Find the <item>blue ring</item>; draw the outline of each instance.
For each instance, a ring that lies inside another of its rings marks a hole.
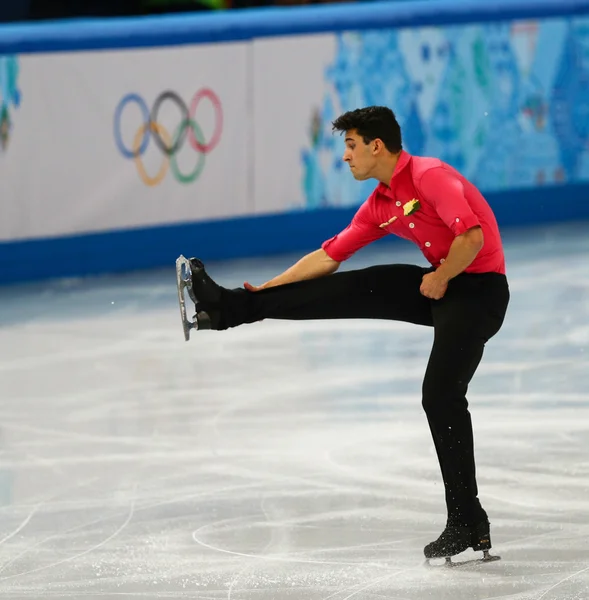
[[[149,142],[150,132],[149,124],[150,120],[149,110],[145,102],[138,94],[130,93],[123,97],[118,105],[114,115],[114,137],[119,150],[126,158],[132,159],[136,157],[136,153],[132,149],[130,150],[125,147],[121,138],[120,123],[121,115],[123,110],[128,103],[133,102],[138,104],[143,114],[144,124],[145,129],[143,139],[137,156],[142,156],[146,150]]]

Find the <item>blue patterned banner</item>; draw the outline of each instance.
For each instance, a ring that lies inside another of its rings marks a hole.
[[[414,154],[438,157],[456,167],[485,191],[493,191],[589,181],[589,18],[570,18],[506,23],[338,33],[335,60],[324,70],[325,92],[322,107],[311,119],[309,144],[302,152],[304,178],[303,185],[307,208],[360,205],[374,187],[374,182],[355,183],[342,161],[343,142],[331,133],[331,122],[339,113],[362,106],[378,104],[387,105],[395,111],[403,129],[405,149]]]
[[[14,109],[19,107],[20,103],[20,92],[17,85],[19,68],[18,59],[13,56],[0,56],[0,155],[6,150],[9,143],[12,127]]]

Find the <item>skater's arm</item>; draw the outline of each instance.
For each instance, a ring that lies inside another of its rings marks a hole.
[[[336,271],[341,263],[330,258],[323,249],[319,249],[306,255],[291,267],[281,274],[260,286],[253,286],[246,282],[243,286],[250,291],[257,291],[271,287],[308,279],[312,279],[328,275]]]
[[[246,282],[243,286],[250,291],[257,291],[271,287],[308,279],[312,279],[328,275],[336,271],[342,262],[346,260],[359,249],[373,241],[382,237],[388,233],[373,222],[370,213],[370,206],[367,201],[359,208],[351,222],[343,231],[323,243],[321,248],[305,256],[285,272],[259,287],[253,286]]]
[[[448,282],[466,269],[474,260],[484,244],[483,232],[480,226],[477,226],[468,230],[455,238],[450,247],[448,255],[444,263],[439,266],[435,271],[424,275],[420,289],[421,293],[425,296],[432,299],[437,300],[441,299],[447,290]]]
[[[453,173],[441,167],[437,167],[426,172],[420,180],[420,190],[424,201],[428,202],[433,206],[440,217],[453,233],[455,237],[450,247],[445,261],[437,268],[435,272],[426,274],[423,278],[420,289],[421,293],[427,297],[437,300],[443,297],[447,289],[448,282],[466,269],[474,260],[484,245],[484,236],[478,219],[472,210],[466,198],[462,181]]]
[[[451,245],[445,262],[436,269],[436,272],[440,278],[446,282],[463,272],[474,260],[484,245],[484,239],[482,230],[480,226],[477,226],[456,237]]]
[[[359,250],[369,244],[389,234],[385,229],[380,227],[380,221],[375,221],[374,198],[375,192],[360,207],[354,216],[350,224],[342,231],[333,237],[325,241],[321,247],[334,261],[342,262],[348,259]]]

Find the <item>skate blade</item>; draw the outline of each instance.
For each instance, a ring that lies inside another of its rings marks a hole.
[[[190,330],[197,328],[197,321],[189,321],[187,317],[184,290],[188,291],[190,296],[191,288],[191,276],[190,263],[184,256],[180,255],[176,261],[177,290],[181,320],[184,333],[185,341],[189,341],[190,337]]]
[[[459,568],[470,565],[476,565],[494,562],[501,560],[501,557],[496,555],[490,555],[488,551],[483,551],[483,557],[481,558],[454,562],[451,557],[445,557],[445,562],[441,564],[433,564],[429,561],[436,560],[442,560],[440,559],[426,559],[425,566],[429,568]]]

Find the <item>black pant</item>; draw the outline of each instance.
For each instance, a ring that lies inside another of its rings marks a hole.
[[[498,332],[503,322],[509,300],[509,290],[506,276],[497,273],[461,274],[450,281],[445,296],[439,300],[431,300],[423,296],[419,290],[423,275],[432,270],[410,265],[388,265],[337,273],[324,277],[275,287],[257,292],[248,292],[243,289],[223,292],[221,329],[268,319],[302,320],[363,318],[396,320],[434,327],[434,340],[422,387],[422,404],[427,416],[444,481],[449,523],[463,525],[472,525],[487,517],[479,502],[476,481],[472,425],[466,397],[467,388],[481,360],[486,342]]]

